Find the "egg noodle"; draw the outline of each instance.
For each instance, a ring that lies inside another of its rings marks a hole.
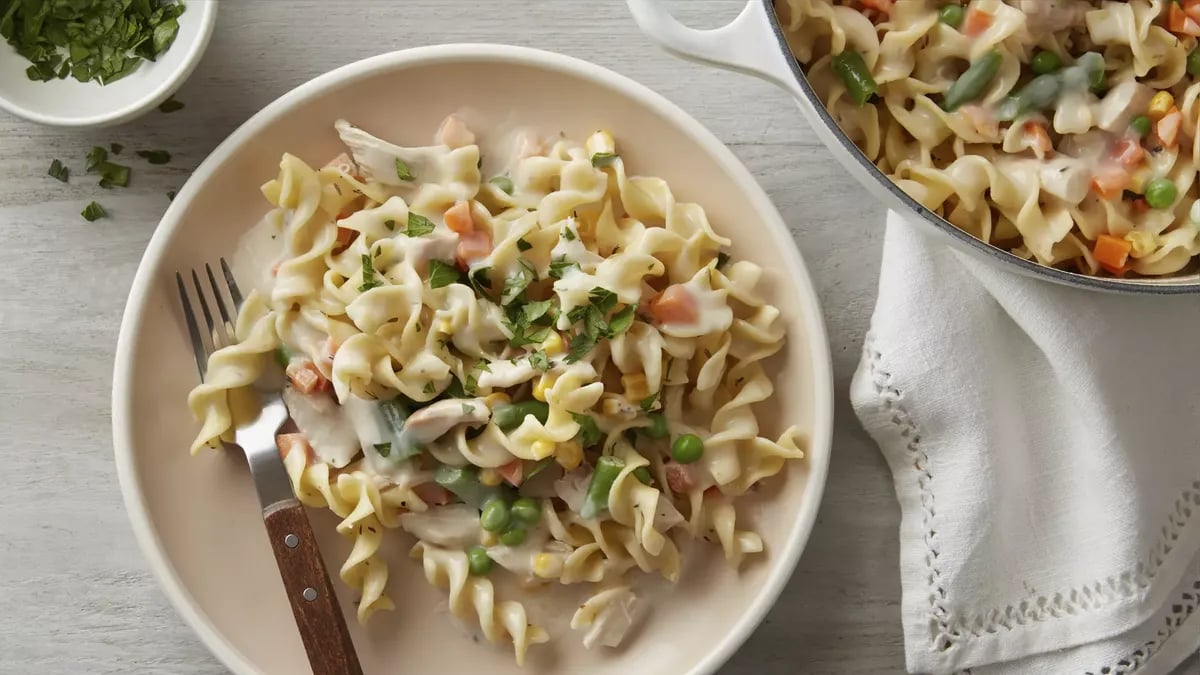
[[[277,178],[264,185],[276,255],[269,289],[248,294],[235,326],[238,343],[212,354],[206,380],[189,395],[189,406],[202,425],[193,453],[228,438],[239,408],[233,395],[269,372],[272,356],[286,366],[285,398],[294,424],[277,438],[296,494],[305,505],[328,508],[342,519],[337,531],[354,541],[340,577],[360,594],[358,620],[395,605],[386,592],[389,568],[379,554],[382,538],[401,528],[417,540],[411,551],[430,583],[448,591],[450,610],[494,642],[510,642],[520,663],[529,646],[550,639],[517,599],[501,596],[497,575],[516,577],[519,587],[582,584],[590,589],[569,623],[586,645],[617,646],[642,608],[630,580],[637,571],[679,579],[683,541],[701,537],[716,541],[732,566],[763,550],[763,540],[739,522],[734,500],[803,454],[796,427],[775,438],[762,437],[753,406],[774,393],[762,360],[780,350],[785,336],[778,311],[759,294],[760,267],[729,259],[700,205],[678,202],[663,179],[630,176],[609,132],[597,131],[583,144],[559,138],[549,145],[528,131],[514,138],[498,172],[485,181],[476,136],[458,116],[449,117],[429,147],[397,147],[341,120],[334,126],[351,152],[318,169],[285,154]]]
[[[1093,275],[1166,275],[1194,271],[1200,250],[1200,206],[1195,205],[1200,112],[1200,51],[1200,0],[1132,0],[1128,2],[1073,0],[972,0],[966,3],[919,0],[776,0],[775,6],[792,51],[835,121],[874,163],[911,197],[979,239],[1040,263]]]

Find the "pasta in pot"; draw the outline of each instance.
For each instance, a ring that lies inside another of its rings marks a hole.
[[[1200,0],[969,0],[775,0],[776,11],[794,55],[834,120],[876,166],[914,199],[977,238],[1039,263],[1091,275],[1155,277],[1195,271],[1200,250],[1200,189],[1196,186],[1199,146]]]
[[[629,175],[610,134],[600,130],[582,144],[561,138],[548,146],[528,133],[488,179],[474,132],[451,115],[430,147],[395,146],[339,119],[335,128],[351,152],[316,170],[294,155],[283,156],[278,177],[261,188],[274,209],[264,220],[276,258],[263,284],[248,295],[235,330],[240,342],[211,355],[206,381],[193,391],[188,402],[202,427],[192,451],[217,444],[238,418],[237,393],[264,373],[272,356],[287,370],[284,397],[297,430],[277,437],[296,496],[305,505],[330,509],[342,519],[337,531],[355,542],[340,577],[360,594],[358,620],[395,606],[386,592],[390,569],[380,553],[382,538],[402,529],[417,540],[411,551],[430,583],[448,591],[450,611],[491,641],[510,643],[519,663],[529,648],[551,638],[542,625],[567,624],[566,617],[539,617],[515,598],[523,585],[587,589],[570,624],[586,645],[617,646],[643,610],[632,578],[641,571],[675,583],[682,573],[683,541],[704,538],[718,543],[732,566],[766,548],[735,511],[738,497],[804,455],[795,427],[774,438],[762,435],[754,407],[774,393],[762,361],[779,350],[785,337],[778,312],[757,290],[763,270],[749,261],[731,261],[701,206],[678,202],[663,179]]]

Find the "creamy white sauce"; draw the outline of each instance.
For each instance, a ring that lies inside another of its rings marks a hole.
[[[451,504],[439,506],[434,506],[423,512],[409,512],[400,516],[399,521],[402,528],[410,534],[422,540],[444,547],[458,549],[465,549],[480,543],[482,536],[479,510],[465,504]]]
[[[332,397],[324,393],[309,395],[301,393],[290,385],[283,388],[283,399],[296,426],[302,432],[317,456],[324,462],[338,468],[345,467],[362,449],[355,426]]]

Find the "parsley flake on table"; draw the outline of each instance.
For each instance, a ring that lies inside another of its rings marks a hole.
[[[171,0],[10,0],[0,4],[5,11],[0,19],[0,35],[23,57],[32,63],[25,71],[28,78],[37,82],[65,78],[69,75],[82,82],[95,80],[104,85],[120,79],[137,70],[145,60],[154,61],[172,45],[179,30],[178,18],[185,10],[185,3]]]
[[[99,203],[92,201],[84,208],[81,214],[84,219],[91,222],[103,217],[107,217],[107,213]]]
[[[68,182],[69,174],[69,169],[57,159],[53,159],[47,174],[62,182]]]
[[[184,108],[185,104],[179,101],[172,96],[171,96],[158,106],[158,111],[165,113],[169,113],[177,111]]]
[[[164,150],[150,150],[146,151],[137,151],[136,154],[145,159],[152,165],[158,165],[170,163],[171,158],[170,153]]]

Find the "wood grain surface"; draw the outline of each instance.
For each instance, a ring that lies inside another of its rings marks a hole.
[[[898,512],[887,466],[848,408],[847,393],[875,297],[884,212],[835,163],[784,92],[752,78],[683,62],[666,54],[641,35],[621,1],[572,0],[223,0],[211,46],[178,97],[187,107],[171,115],[155,112],[126,125],[98,131],[52,130],[0,113],[0,398],[0,445],[8,466],[0,500],[0,673],[18,675],[215,675],[226,672],[175,614],[142,561],[122,506],[112,456],[110,420],[111,373],[119,322],[134,271],[168,199],[203,158],[233,129],[270,101],[312,77],[348,62],[390,50],[435,43],[503,42],[549,49],[593,61],[644,83],[682,106],[732,148],[770,194],[801,247],[821,295],[832,346],[838,404],[833,461],[817,526],[796,573],[762,626],[721,672],[725,675],[780,675],[796,673],[890,674],[904,672],[898,569]],[[174,156],[170,164],[153,167],[138,162],[129,189],[100,192],[89,179],[64,185],[45,175],[51,160],[59,157],[78,170],[89,147],[113,142],[135,149],[166,149]],[[699,27],[714,27],[737,15],[741,0],[676,0],[671,3],[682,20]],[[78,213],[93,198],[101,201],[112,217],[89,224]],[[1182,672],[1200,672],[1194,660]]]
[[[362,669],[330,578],[304,507],[295,498],[273,506],[263,514],[264,522],[304,647],[314,675],[362,675]]]

